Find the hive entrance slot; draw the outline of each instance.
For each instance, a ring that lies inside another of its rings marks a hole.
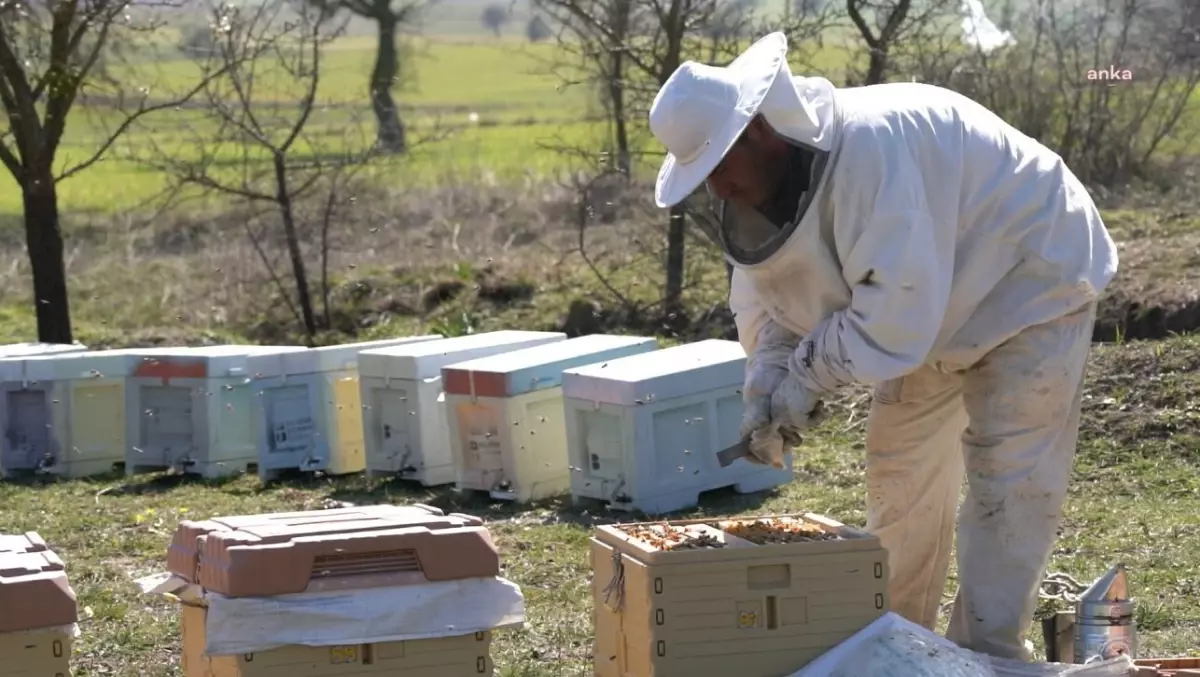
[[[403,550],[361,553],[321,555],[314,558],[312,578],[342,577],[422,571],[415,549]]]
[[[766,628],[770,631],[778,628],[778,614],[777,599],[774,595],[766,597],[765,611],[766,619]]]

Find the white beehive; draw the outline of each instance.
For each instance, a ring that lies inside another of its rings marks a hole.
[[[254,428],[258,449],[258,472],[261,479],[269,480],[285,469],[320,471],[335,475],[355,473],[365,469],[362,412],[357,364],[358,353],[364,350],[402,345],[444,338],[435,334],[394,339],[330,346],[275,355],[251,357],[249,369],[255,376]]]
[[[125,417],[127,445],[126,468],[128,473],[171,468],[212,478],[243,472],[258,462],[257,439],[253,426],[256,367],[266,370],[264,374],[281,373],[280,365],[270,366],[267,356],[278,360],[284,353],[308,350],[302,347],[284,346],[221,345],[203,347],[158,349],[141,361],[129,375],[127,389],[130,416]]]
[[[737,341],[707,340],[566,371],[562,378],[571,472],[571,493],[574,498],[608,501],[610,508],[660,514],[697,506],[701,492],[731,486],[741,493],[759,492],[792,480],[790,454],[785,469],[775,469],[739,460],[725,468],[718,467],[717,452],[738,442],[743,405],[740,390],[744,380],[745,353]]]
[[[79,344],[20,343],[0,346],[0,422],[0,430],[3,434],[0,450],[0,476],[6,476],[12,472],[44,469],[60,458],[63,449],[58,430],[53,425],[54,411],[51,382],[38,382],[25,378],[24,358],[82,352],[87,348]]]
[[[563,370],[657,350],[655,338],[606,335],[593,335],[454,364],[443,369],[450,443],[455,463],[458,489],[489,492],[492,498],[522,501],[537,500],[568,491],[570,483],[561,385]]]
[[[135,410],[128,401],[127,377],[159,349],[127,349],[56,354],[10,361],[0,368],[14,372],[18,369],[28,392],[40,391],[49,401],[49,416],[39,425],[48,426],[53,441],[49,453],[42,456],[40,468],[48,472],[69,477],[81,477],[109,472],[126,461],[126,413]]]
[[[399,473],[402,478],[416,480],[426,486],[450,484],[456,480],[447,427],[441,369],[449,364],[565,340],[565,334],[556,332],[522,331],[497,331],[395,347],[363,351],[359,355],[361,397],[364,407],[364,430],[368,473],[373,476]]]

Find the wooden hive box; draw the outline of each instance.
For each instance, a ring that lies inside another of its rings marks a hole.
[[[1200,658],[1194,657],[1178,657],[1174,658],[1155,658],[1137,659],[1133,662],[1141,672],[1134,673],[1140,677],[1200,677]]]
[[[0,658],[0,677],[69,677],[73,634],[69,629],[77,620],[76,596],[68,581],[64,564],[35,532],[21,535],[0,535]]]
[[[447,515],[435,507],[417,504],[366,506],[340,509],[223,517],[200,521],[182,521],[177,528],[167,557],[170,571],[205,590],[231,597],[265,597],[298,593],[369,588],[497,576],[500,572],[499,556],[481,519],[456,513]],[[363,677],[402,674],[408,677],[461,677],[493,674],[490,631],[440,638],[340,646],[290,646],[233,656],[206,655],[207,601],[199,597],[181,600],[184,677]]]
[[[491,677],[494,669],[490,655],[491,633],[484,632],[444,638],[344,646],[289,646],[262,652],[231,656],[210,656],[204,653],[207,610],[201,606],[184,604],[181,625],[183,649],[182,658],[184,677],[382,677],[396,675],[407,677]]]
[[[805,514],[730,520],[713,519],[642,523],[599,527],[591,542],[590,556],[593,574],[595,646],[594,657],[596,677],[728,677],[781,677],[791,674],[887,612],[887,554],[876,537],[817,515]],[[766,543],[761,534],[787,534],[792,529],[802,541]],[[754,532],[740,530],[748,524]]]

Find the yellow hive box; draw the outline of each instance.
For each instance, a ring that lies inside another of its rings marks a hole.
[[[72,648],[72,636],[64,627],[22,632],[0,633],[0,677],[70,677],[70,659]]]
[[[407,677],[489,677],[494,673],[490,654],[491,635],[487,632],[448,638],[330,647],[291,646],[258,653],[229,656],[207,656],[204,651],[207,610],[201,606],[182,604],[182,669],[185,677],[374,677],[403,674]]]
[[[591,541],[595,634],[594,656],[596,677],[728,677],[782,677],[796,671],[888,611],[886,552],[876,537],[818,515],[804,514],[729,520],[714,519],[640,523],[599,527]],[[777,542],[788,530],[796,534],[791,542]]]

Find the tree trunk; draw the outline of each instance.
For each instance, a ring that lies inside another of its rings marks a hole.
[[[55,183],[50,171],[27,175],[23,186],[24,218],[28,253],[31,264],[34,287],[34,300],[39,342],[69,344],[73,342],[64,259],[64,247],[60,226]]]
[[[286,156],[278,152],[274,158],[274,170],[276,182],[276,199],[280,209],[285,233],[285,238],[297,291],[297,298],[310,345],[317,331],[314,311],[304,262],[298,239],[292,203],[287,178]]]
[[[609,81],[609,94],[615,131],[615,149],[617,168],[624,176],[629,177],[631,169],[631,158],[627,125],[627,115],[624,94],[625,52],[630,12],[630,0],[616,0],[613,9],[612,26],[614,39],[618,44],[609,45],[611,59]]]
[[[664,310],[669,317],[672,313],[682,316],[682,291],[684,279],[685,243],[685,214],[681,206],[677,205],[670,210],[668,231]],[[672,0],[666,22],[669,28],[667,37],[668,41],[658,78],[660,86],[664,84],[680,64],[682,57],[682,46],[685,28],[682,14],[686,0]]]
[[[883,84],[886,75],[887,61],[887,51],[881,47],[870,50],[868,70],[866,76],[865,85]]]
[[[406,149],[406,131],[400,117],[392,94],[399,72],[399,59],[396,41],[397,20],[393,17],[377,17],[378,39],[376,59],[370,81],[370,96],[378,127],[377,142],[379,149],[391,153],[403,153]]]
[[[684,282],[685,254],[685,214],[682,208],[678,205],[670,209],[667,249],[666,274],[666,281],[664,299],[664,310],[667,315],[683,313],[682,290]]]

